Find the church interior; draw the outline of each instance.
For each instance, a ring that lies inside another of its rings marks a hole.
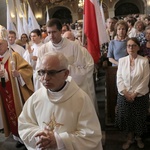
[[[101,125],[102,131],[102,142],[104,150],[122,150],[122,145],[125,141],[125,137],[124,133],[118,130],[115,126],[115,109],[117,97],[116,80],[116,70],[110,66],[105,68],[98,66],[98,70],[96,72],[96,78],[94,75],[95,85],[95,89],[98,107],[99,113],[99,120]],[[84,5],[84,0],[20,0],[23,9],[28,15],[27,8],[27,3],[29,3],[36,19],[38,23],[41,27],[46,24],[47,11],[48,9],[49,18],[56,18],[60,19],[63,24],[73,24],[71,23],[77,24],[82,27],[83,23]],[[104,13],[105,19],[110,18],[116,17],[120,19],[130,14],[141,14],[146,16],[150,15],[150,0],[99,0],[99,4],[102,4],[103,9]],[[16,141],[15,143],[11,134],[7,139],[4,135],[3,130],[0,130],[0,150],[26,150],[26,147],[15,148]],[[0,24],[7,27],[7,5],[5,0],[0,0],[0,13],[3,15],[0,15]],[[148,115],[147,122],[148,132],[143,135],[143,140],[145,144],[144,150],[150,150],[150,118]],[[130,146],[129,150],[139,150],[135,142]],[[12,14],[14,23],[16,26],[16,14]],[[10,0],[13,1],[15,0]]]

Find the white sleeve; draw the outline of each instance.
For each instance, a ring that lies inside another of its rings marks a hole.
[[[31,57],[28,51],[29,50],[26,50],[23,56],[23,57],[31,66]]]
[[[24,86],[25,84],[25,83],[20,73],[18,78],[17,76],[17,78],[21,86]]]
[[[92,74],[93,76],[94,66],[94,62],[92,58],[92,56],[90,60],[89,58],[85,52],[86,51],[82,49],[82,47],[77,44],[75,44],[73,48],[74,50],[74,60],[73,64],[70,64],[69,67],[70,74],[73,78],[79,87],[81,87],[85,85],[82,85],[86,83],[84,82],[86,78],[86,77],[88,74]],[[90,57],[90,54],[89,55]],[[92,79],[92,76],[91,77]]]
[[[54,134],[56,141],[58,150],[65,150],[65,146],[61,138],[57,132],[54,132]]]
[[[147,58],[146,60],[143,64],[143,77],[140,81],[140,83],[136,88],[135,92],[142,94],[140,95],[145,95],[145,89],[147,89],[149,82],[150,75],[150,71],[149,62]],[[141,70],[140,71],[141,73]]]
[[[37,123],[36,116],[34,111],[32,107],[33,105],[32,100],[30,97],[26,102],[20,115],[18,118],[18,130],[20,137],[24,143],[27,148],[27,149],[34,150],[35,150],[36,146],[37,139],[36,141],[35,136],[35,135],[40,132],[43,131]]]
[[[119,93],[123,93],[121,92],[126,89],[126,88],[123,81],[124,81],[123,78],[122,73],[122,69],[125,69],[122,67],[122,63],[120,62],[122,62],[119,58],[119,62],[117,72],[117,88]]]

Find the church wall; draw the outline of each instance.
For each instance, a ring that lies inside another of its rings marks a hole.
[[[4,0],[0,0],[0,15],[1,13],[0,18],[0,25],[2,25],[6,27],[7,27],[6,22],[6,11],[7,13],[6,5],[6,1]]]
[[[115,7],[117,3],[121,3],[130,2],[134,3],[139,9],[141,13],[148,14],[150,14],[150,0],[120,0],[112,0],[112,2],[109,1],[111,0],[103,0],[107,8],[107,12],[105,12],[106,16],[106,18],[110,17],[114,17],[115,15]],[[45,8],[41,8],[35,4],[35,0],[28,0],[33,11],[39,24],[45,24]],[[73,23],[74,22],[77,20],[82,19],[83,15],[83,12],[78,9],[78,0],[77,0],[72,4],[69,3],[63,6],[67,8],[71,11]],[[6,28],[6,15],[7,11],[6,6],[6,0],[0,0],[0,14],[3,14],[1,15],[0,16],[0,24],[5,26]]]

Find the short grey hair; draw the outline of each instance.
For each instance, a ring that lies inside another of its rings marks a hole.
[[[44,57],[53,56],[58,58],[60,64],[59,65],[60,67],[64,69],[68,69],[68,59],[64,56],[65,55],[60,52],[49,52],[47,53],[46,53],[42,56],[41,60],[45,59],[44,58]]]

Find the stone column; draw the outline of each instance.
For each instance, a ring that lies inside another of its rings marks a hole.
[[[78,13],[72,13],[72,19],[73,23],[80,18],[78,18]]]
[[[114,10],[115,12],[114,8],[109,8],[111,9],[108,9],[110,19],[111,18],[115,16],[115,14]]]

